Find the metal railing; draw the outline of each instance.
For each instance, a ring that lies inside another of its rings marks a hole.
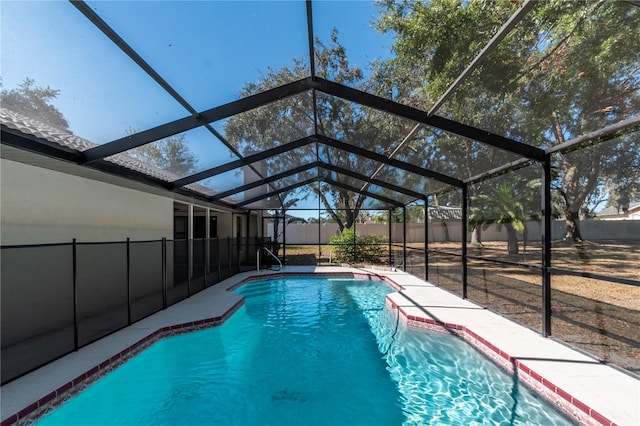
[[[263,251],[270,255],[278,264],[278,268],[277,271],[279,271],[282,269],[283,265],[279,258],[275,255],[272,251],[265,247],[259,247],[257,250],[256,254],[256,258],[257,270],[259,271],[261,268],[260,259],[260,255],[261,251]]]

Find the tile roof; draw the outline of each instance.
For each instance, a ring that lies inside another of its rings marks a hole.
[[[64,148],[67,148],[78,152],[82,152],[99,145],[75,135],[67,130],[59,129],[32,118],[8,109],[5,107],[0,107],[0,123],[11,129],[16,130],[26,135],[34,136],[52,143]],[[160,169],[151,165],[136,159],[125,153],[121,153],[105,158],[104,160],[120,166],[166,182],[172,182],[182,177],[168,171]],[[206,196],[210,196],[215,195],[215,192],[201,185],[195,184],[191,184],[183,187]]]
[[[619,210],[615,207],[608,207],[595,214],[597,217],[625,215],[625,211],[621,209]],[[629,204],[627,212],[632,212],[640,207],[640,202],[633,202]]]
[[[451,219],[455,219],[462,220],[462,207],[454,207],[440,206],[438,207],[429,207],[428,210],[429,218],[433,220],[434,219],[442,220]]]

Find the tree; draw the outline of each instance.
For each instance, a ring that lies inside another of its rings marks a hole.
[[[640,200],[640,160],[636,166],[633,168],[631,173],[618,181],[616,186],[610,188],[606,191],[609,197],[606,202],[606,207],[614,207],[619,211],[627,211],[633,201]]]
[[[372,235],[362,236],[356,232],[353,227],[343,229],[339,234],[331,237],[329,242],[336,262],[341,263],[368,263],[379,264],[385,252],[384,244],[388,244],[388,240],[385,236]]]
[[[460,121],[540,147],[557,145],[637,114],[640,110],[640,66],[637,43],[628,43],[628,29],[640,28],[640,9],[620,2],[570,2],[552,0],[538,3],[485,60],[477,71],[471,74],[446,103],[446,113]],[[405,2],[381,0],[382,14],[377,24],[380,31],[394,33],[396,58],[377,66],[378,86],[386,93],[394,93],[398,99],[428,109],[516,8],[518,2],[502,0],[497,2],[440,0]],[[557,189],[561,200],[560,207],[567,224],[567,238],[580,243],[579,221],[592,194],[606,184],[628,192],[630,186],[621,185],[620,165],[640,155],[631,135],[616,141],[621,147],[607,150],[594,148],[588,155],[558,155],[554,164]],[[468,157],[464,157],[463,146],[451,148],[446,139],[435,138],[425,153],[425,159],[436,159],[458,176],[468,176],[465,166],[491,157],[508,162],[509,155],[502,151],[478,145]]]
[[[541,180],[515,172],[508,175],[504,175],[484,182],[470,196],[469,208],[470,212],[470,219],[474,226],[480,228],[492,224],[505,227],[508,238],[508,254],[519,254],[517,234],[522,234],[525,241],[527,237],[526,220],[540,220],[540,215],[534,212],[539,212]]]
[[[163,170],[168,171],[180,177],[184,177],[196,171],[197,159],[186,143],[188,143],[185,134],[179,134],[155,142],[149,143],[127,151],[128,155],[135,159]],[[138,131],[131,128],[126,133],[133,134]]]
[[[406,217],[407,223],[424,223],[425,219],[425,210],[423,204],[406,205]],[[388,211],[380,211],[371,218],[374,223],[388,223],[389,219],[389,215]],[[403,223],[403,213],[402,209],[393,209],[391,215],[392,223]]]
[[[304,223],[304,219],[292,216],[287,216],[286,211],[294,206],[297,202],[301,201],[301,198],[287,198],[286,196],[282,200],[279,195],[274,197],[268,197],[265,201],[265,205],[273,220],[272,225],[273,227],[274,239],[272,247],[274,255],[278,256],[281,245],[281,239],[284,235],[286,226],[292,223]],[[282,229],[280,232],[280,222],[282,220]]]
[[[410,130],[407,125],[380,112],[318,92],[314,96],[309,92],[287,98],[265,107],[259,108],[231,117],[225,125],[225,137],[242,152],[260,151],[317,133],[347,143],[361,146],[374,144],[387,150]],[[338,41],[338,32],[333,30],[329,46],[315,39],[316,56],[315,61],[317,75],[345,85],[362,89],[368,85],[360,68],[350,65],[344,48]],[[330,216],[338,225],[341,231],[352,226],[364,202],[364,198],[353,192],[323,183],[310,187],[316,193]],[[307,77],[309,73],[307,65],[302,60],[294,59],[292,65],[276,70],[270,69],[256,82],[245,84],[240,96],[248,96],[293,81]],[[317,154],[327,163],[371,175],[378,166],[375,162],[343,151],[319,145]],[[266,160],[267,174],[274,174],[316,160],[315,146],[308,146],[297,150]],[[359,188],[363,183],[343,175],[339,175],[335,178],[341,183]],[[280,182],[282,186],[305,179],[304,174],[293,176]],[[306,189],[290,192],[287,197],[299,197]]]
[[[9,90],[3,89],[0,93],[0,105],[3,107],[58,129],[69,131],[69,126],[67,121],[62,114],[52,103],[59,95],[60,91],[47,86],[46,88],[35,85],[35,80],[26,77],[23,82],[15,89]]]

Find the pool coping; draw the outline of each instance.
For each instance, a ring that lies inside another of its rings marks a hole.
[[[517,380],[548,402],[557,407],[560,411],[580,424],[598,426],[615,426],[615,423],[545,378],[519,360],[511,356],[465,326],[458,324],[439,321],[430,318],[408,314],[391,299],[387,298],[387,307],[393,310],[398,310],[404,323],[411,327],[424,329],[446,334],[455,335],[463,339],[508,373],[517,376]]]
[[[415,291],[427,289],[447,292],[408,274],[391,271],[348,268],[323,268],[313,267],[309,270],[288,267],[286,271],[273,272],[269,271],[242,273],[206,289],[201,294],[210,290],[213,296],[231,292],[247,282],[295,275],[300,276],[311,275],[366,277],[381,279],[393,287],[397,291],[386,296],[387,309],[397,310],[404,323],[412,327],[417,327],[456,335],[462,338],[510,374],[516,375],[519,382],[528,387],[580,424],[592,426],[605,425],[609,426],[617,424],[591,405],[576,397],[562,387],[545,378],[542,372],[531,367],[491,342],[478,331],[473,331],[471,326],[460,323],[444,321],[430,317],[430,313],[415,300]],[[140,339],[62,384],[8,417],[2,419],[0,426],[29,424],[84,389],[92,383],[162,338],[221,325],[244,304],[244,297],[230,301],[220,314],[191,321],[186,321],[158,327]],[[607,366],[602,366],[618,373],[623,374]],[[471,303],[458,298],[459,302]],[[640,381],[636,382],[640,392]],[[38,370],[28,375],[37,374]]]
[[[244,299],[242,299],[221,316],[214,317],[163,327],[155,331],[87,371],[83,373],[7,418],[2,420],[0,426],[31,424],[50,411],[56,408],[69,399],[73,397],[104,376],[160,340],[169,337],[218,326],[222,324],[244,305]]]

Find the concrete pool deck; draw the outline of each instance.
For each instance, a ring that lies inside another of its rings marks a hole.
[[[302,273],[340,273],[375,274],[403,288],[387,297],[387,305],[398,312],[409,325],[452,332],[461,336],[499,363],[516,370],[520,379],[541,392],[584,424],[612,424],[634,426],[640,425],[640,381],[615,369],[482,308],[407,273],[392,271],[335,267],[305,267],[287,266],[281,271],[254,271],[241,273],[204,290],[194,296],[127,327],[7,384],[0,389],[2,425],[27,423],[38,411],[46,411],[49,406],[67,398],[71,393],[89,385],[95,379],[162,337],[177,333],[219,324],[242,305],[242,297],[229,291],[250,277]]]

